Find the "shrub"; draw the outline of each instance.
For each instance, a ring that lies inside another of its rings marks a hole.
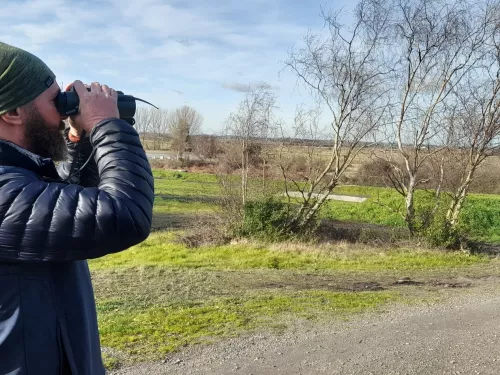
[[[192,221],[192,229],[180,235],[176,241],[190,248],[196,248],[205,245],[211,245],[220,246],[230,242],[231,238],[225,230],[224,225],[220,222],[220,218],[215,215],[201,215],[196,217]]]
[[[470,192],[489,194],[500,194],[500,175],[496,173],[491,173],[491,171],[497,168],[495,165],[481,165],[476,172],[475,176],[470,188]]]
[[[429,226],[425,229],[423,233],[430,245],[435,246],[442,246],[446,248],[452,249],[456,249],[460,248],[463,238],[462,234],[458,228],[452,228],[448,221],[446,221],[444,215],[439,215],[433,219]]]
[[[183,167],[183,163],[182,160],[172,159],[150,159],[149,161],[152,168],[171,169],[179,169]]]
[[[390,177],[394,173],[392,165],[387,161],[380,159],[373,160],[369,160],[364,163],[360,166],[350,182],[354,184],[360,185],[373,186],[387,186],[392,187],[392,183]],[[404,170],[404,166],[403,163],[398,163],[398,167]]]
[[[238,235],[246,237],[252,237],[271,241],[283,239],[291,236],[292,234],[289,228],[290,220],[290,208],[288,204],[271,198],[268,198],[262,201],[252,201],[245,204],[244,209],[243,221],[240,228],[237,228]]]

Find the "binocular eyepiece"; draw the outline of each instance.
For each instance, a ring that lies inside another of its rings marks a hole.
[[[156,106],[142,99],[129,95],[125,95],[122,91],[117,91],[118,95],[117,103],[120,119],[124,120],[133,126],[135,123],[134,117],[136,110],[136,101],[140,101],[148,104],[158,109]],[[79,97],[73,86],[71,91],[60,92],[55,100],[56,107],[59,113],[64,116],[70,116],[79,112]],[[90,92],[90,87],[86,89]]]

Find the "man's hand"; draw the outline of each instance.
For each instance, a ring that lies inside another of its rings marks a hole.
[[[101,85],[94,81],[90,86],[90,93],[86,86],[78,80],[67,86],[66,91],[70,90],[73,85],[79,97],[79,113],[70,117],[69,122],[71,134],[79,137],[84,129],[89,134],[97,123],[107,118],[114,117],[119,118],[119,113],[117,105],[117,93],[114,89],[110,88],[106,85]]]

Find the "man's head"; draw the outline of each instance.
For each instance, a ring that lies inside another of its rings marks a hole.
[[[60,89],[56,82],[54,73],[37,57],[23,50],[0,42],[0,138],[13,142],[43,157],[50,157],[57,161],[64,159],[66,152],[66,145],[62,132],[65,127],[61,117],[56,108],[54,101]]]

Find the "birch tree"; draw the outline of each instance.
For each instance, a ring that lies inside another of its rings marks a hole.
[[[447,128],[443,127],[449,114],[446,109],[450,107],[451,95],[466,75],[477,65],[481,58],[479,52],[483,46],[487,37],[484,23],[477,24],[477,18],[470,12],[474,5],[464,1],[430,0],[397,0],[388,4],[387,12],[391,15],[391,29],[392,33],[391,46],[392,54],[399,57],[396,67],[397,74],[393,84],[399,94],[400,102],[394,111],[395,117],[393,132],[397,146],[397,150],[404,161],[404,170],[394,174],[396,176],[395,185],[404,198],[404,218],[412,235],[419,231],[415,209],[415,191],[423,181],[418,175],[426,159],[445,149],[441,139],[446,139]],[[398,165],[394,164],[394,168],[399,169]]]
[[[309,33],[304,39],[304,47],[290,53],[285,64],[319,103],[324,110],[328,128],[327,136],[332,145],[322,169],[305,176],[305,188],[299,189],[303,200],[291,224],[298,228],[308,226],[325,202],[328,196],[338,184],[341,177],[366,144],[367,137],[377,130],[385,119],[390,101],[390,87],[387,83],[392,68],[386,65],[385,46],[389,24],[389,15],[384,7],[376,1],[362,0],[356,7],[352,27],[341,24],[343,16],[340,12],[322,12],[325,25],[324,31],[319,33]],[[302,113],[295,119],[302,123],[304,118]],[[315,126],[313,118],[305,122]]]
[[[451,196],[451,201],[446,216],[446,220],[452,227],[456,227],[460,213],[478,168],[487,157],[498,151],[500,147],[500,2],[487,2],[483,13],[479,15],[477,22],[481,22],[485,27],[487,38],[483,48],[480,52],[481,56],[481,63],[467,75],[466,79],[456,89],[453,94],[456,101],[456,134],[455,147],[462,156],[461,160],[463,167],[459,183]]]
[[[269,85],[265,83],[261,83],[251,89],[240,103],[238,109],[234,112],[230,114],[225,126],[225,132],[233,141],[237,143],[237,150],[240,159],[241,191],[241,199],[243,206],[247,201],[249,187],[248,180],[252,153],[255,148],[264,139],[266,139],[274,127],[274,122],[273,111],[275,110],[276,96]]]

